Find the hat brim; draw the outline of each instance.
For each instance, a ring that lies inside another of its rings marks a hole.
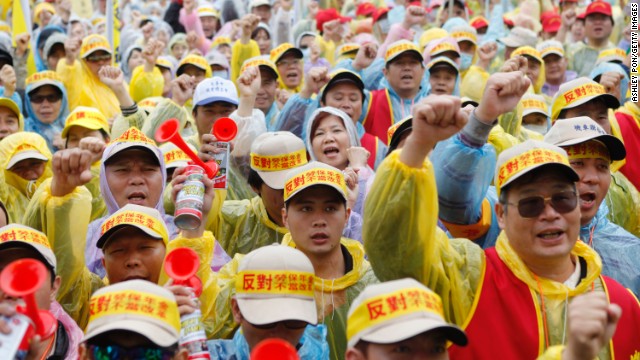
[[[547,56],[554,54],[559,56],[564,59],[565,55],[559,51],[553,50],[550,51],[546,52],[543,54],[541,54],[542,59],[543,59]]]
[[[268,65],[260,64],[259,67],[259,69],[265,69],[271,72],[273,76],[277,79],[279,78],[279,75],[277,71],[270,66]]]
[[[257,325],[262,325],[289,320],[297,320],[304,321],[313,325],[317,324],[317,310],[315,302],[312,298],[304,299],[297,297],[277,297],[268,298],[262,297],[244,298],[240,295],[236,295],[236,299],[242,315],[249,323]]]
[[[289,195],[289,197],[285,199],[285,203],[291,201],[294,197],[302,192],[316,186],[325,186],[330,187],[336,191],[337,191],[340,196],[346,201],[347,201],[346,195],[341,188],[337,185],[333,183],[327,182],[316,182],[311,185],[297,189],[297,190]]]
[[[122,152],[128,150],[138,149],[139,150],[145,150],[150,152],[158,162],[158,164],[162,164],[165,159],[161,158],[157,151],[155,151],[159,149],[150,144],[135,142],[125,142],[121,145],[113,148],[106,158],[104,159],[105,165],[111,159]]]
[[[406,121],[400,125],[393,134],[389,143],[389,152],[393,151],[393,150],[397,149],[398,146],[404,134],[405,133],[412,130],[412,121]]]
[[[506,46],[510,47],[515,48],[519,47],[517,40],[512,37],[508,36],[496,40],[498,41],[498,42],[503,44]]]
[[[607,148],[609,152],[610,157],[612,161],[616,161],[623,160],[626,156],[626,150],[624,145],[621,140],[611,135],[605,134],[601,135],[589,137],[585,137],[574,139],[568,140],[558,144],[553,144],[561,147],[574,145],[582,143],[593,140],[601,141]]]
[[[216,96],[212,96],[214,97],[209,97],[201,100],[194,104],[196,106],[202,106],[210,104],[216,102],[223,102],[230,103],[230,104],[238,106],[238,101],[234,99],[232,99],[228,97]]]
[[[422,54],[418,51],[413,49],[409,49],[398,53],[394,55],[385,61],[386,65],[387,64],[393,61],[402,55],[406,53],[410,53],[413,54],[419,58],[421,63],[424,61],[424,58]]]
[[[405,340],[428,331],[441,331],[445,336],[446,340],[450,341],[457,345],[464,346],[468,343],[468,339],[465,333],[461,329],[456,326],[445,323],[441,320],[437,320],[423,317],[402,321],[398,321],[392,324],[380,328],[363,336],[359,339],[369,342],[379,344],[389,344]]]
[[[145,337],[155,344],[161,347],[169,347],[179,342],[179,336],[170,332],[167,328],[160,326],[152,321],[145,321],[126,314],[121,314],[122,319],[106,322],[102,325],[94,327],[87,331],[83,339],[85,341],[110,331],[116,331],[121,330],[130,331],[141,335]]]
[[[177,70],[176,71],[176,76],[179,76],[183,74],[184,73],[184,69],[185,67],[190,65],[195,67],[206,72],[208,70],[198,64],[190,63],[185,63],[183,64],[178,66]]]
[[[287,178],[288,172],[291,170],[290,169],[279,171],[268,171],[270,172],[262,171],[256,171],[261,178],[269,187],[273,189],[280,190],[284,189]]]
[[[54,80],[49,79],[45,79],[34,83],[29,85],[28,93],[30,93],[43,86],[49,85],[55,87],[61,91],[63,90],[61,89],[60,88],[60,84]]]
[[[129,226],[134,227],[140,230],[151,237],[160,240],[164,240],[164,238],[158,233],[146,227],[137,224],[129,223],[123,223],[118,225],[117,225],[110,229],[99,238],[96,245],[99,249],[103,249],[107,242],[115,235],[121,230]]]
[[[567,178],[573,182],[579,181],[579,176],[571,166],[565,164],[559,163],[543,163],[531,167],[515,175],[500,186],[500,191],[506,187],[514,182],[523,176],[536,170],[538,171],[544,168],[551,170],[556,174],[556,171],[564,173],[567,177]]]
[[[32,250],[37,253],[36,259],[51,267],[55,273],[56,267],[56,260],[55,255],[52,250],[38,244],[30,243],[18,240],[11,240],[0,243],[0,251],[16,248],[20,248]]]
[[[17,104],[12,100],[8,98],[0,98],[0,107],[6,107],[10,109],[16,116],[21,117],[21,113],[19,108]]]
[[[445,61],[435,62],[428,70],[431,71],[429,72],[443,68],[447,69],[452,70],[457,74],[459,73],[459,71],[456,67],[449,63]]]
[[[618,99],[614,96],[609,94],[600,94],[598,95],[590,96],[576,101],[566,106],[560,110],[560,112],[567,109],[571,109],[584,104],[595,99],[602,97],[606,104],[607,108],[615,109],[619,107],[620,103]]]
[[[85,123],[81,120],[80,121],[74,122],[74,123],[64,127],[61,133],[61,138],[66,139],[70,130],[71,127],[76,126],[92,130],[101,130],[101,129],[108,133],[107,129],[103,126],[95,122],[91,121],[89,121]]]
[[[46,156],[35,150],[29,150],[27,151],[21,152],[15,155],[11,158],[7,164],[6,169],[10,169],[19,162],[28,159],[35,159],[44,161],[48,161],[49,160]]]
[[[522,117],[535,113],[540,114],[547,116],[549,115],[541,109],[531,108],[533,109],[529,109],[523,110]]]
[[[104,47],[97,47],[95,48],[90,50],[85,54],[82,57],[82,59],[85,59],[90,55],[96,52],[101,50],[106,52],[111,55],[113,55],[113,53],[110,48]]]
[[[292,54],[296,57],[300,59],[301,59],[305,56],[304,55],[300,49],[293,47],[295,48],[290,48],[283,52],[283,53],[273,62],[277,64],[277,62],[287,55]]]

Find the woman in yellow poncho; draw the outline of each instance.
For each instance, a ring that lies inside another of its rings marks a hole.
[[[79,105],[98,108],[109,120],[120,113],[119,102],[111,89],[100,81],[99,74],[100,69],[112,63],[112,52],[109,42],[104,36],[94,34],[85,38],[81,43],[79,39],[71,39],[65,44],[66,56],[65,61],[59,61],[56,70],[63,82],[68,92],[69,108],[72,112]],[[76,59],[79,53],[80,60]]]

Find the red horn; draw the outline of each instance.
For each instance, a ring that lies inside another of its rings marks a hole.
[[[172,118],[160,125],[155,134],[155,139],[158,143],[171,142],[183,151],[196,165],[200,166],[205,170],[207,175],[210,179],[214,178],[218,171],[218,164],[214,161],[204,163],[187,145],[179,132],[180,125],[178,119]]]
[[[202,284],[199,278],[195,275],[198,269],[200,262],[196,252],[189,248],[176,248],[167,255],[165,259],[165,272],[174,280],[174,284],[186,286],[194,289],[196,296],[199,296],[202,290]]]
[[[250,358],[252,360],[298,360],[300,359],[295,348],[289,343],[281,339],[275,338],[270,338],[262,341],[257,345],[251,353]]]
[[[230,118],[225,117],[217,119],[213,126],[212,133],[218,141],[228,142],[234,138],[237,134],[238,129],[235,121]]]
[[[26,305],[26,308],[19,307],[17,311],[28,316],[34,324],[36,334],[45,339],[53,336],[57,328],[57,320],[49,311],[38,309],[34,294],[42,285],[46,279],[47,270],[41,262],[34,259],[20,259],[11,263],[4,269],[0,275],[0,286],[4,292],[13,297],[22,297]]]

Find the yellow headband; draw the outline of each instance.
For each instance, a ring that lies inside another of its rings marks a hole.
[[[533,99],[526,99],[521,101],[524,108],[525,109],[537,109],[541,110],[546,113],[547,113],[548,109],[546,103],[542,101]]]
[[[165,164],[168,165],[178,161],[191,161],[190,157],[186,155],[186,153],[180,149],[174,149],[165,153],[164,152],[164,156]]]
[[[113,215],[106,220],[105,220],[101,227],[101,231],[100,236],[102,236],[110,230],[119,225],[130,225],[143,227],[152,230],[161,236],[165,242],[169,239],[164,224],[159,220],[145,213],[133,211],[126,211]]]
[[[37,231],[32,230],[24,228],[11,228],[0,232],[0,243],[11,241],[19,241],[23,242],[36,244],[41,245],[49,249],[51,249],[50,243],[45,235]]]
[[[498,194],[505,183],[509,181],[512,177],[532,167],[548,163],[561,163],[566,165],[570,165],[566,157],[559,153],[548,149],[533,149],[518,155],[502,164],[500,168],[496,180],[495,178],[496,187]]]
[[[299,174],[287,180],[285,184],[284,197],[286,202],[292,195],[301,189],[316,185],[323,185],[336,186],[342,190],[344,195],[348,194],[345,181],[344,176],[341,172],[324,168],[313,168]]]
[[[142,133],[141,131],[134,127],[132,127],[126,131],[119,137],[113,141],[113,143],[120,142],[139,142],[149,144],[156,146],[155,142]]]
[[[473,42],[475,45],[477,42],[477,36],[471,32],[463,31],[452,32],[451,36],[459,42],[461,41],[465,41],[465,40]]]
[[[315,277],[313,273],[294,271],[258,270],[242,271],[237,274],[236,281],[236,294],[243,294],[278,295],[291,295],[303,297],[314,298],[314,285]]]
[[[407,42],[400,44],[390,47],[386,52],[385,57],[385,61],[389,61],[388,60],[396,55],[406,51],[414,51],[420,54],[420,52],[418,48],[415,44]]]
[[[56,72],[52,71],[43,71],[41,72],[35,73],[27,78],[26,80],[26,84],[27,86],[37,82],[45,80],[49,80],[59,82],[61,81]]]
[[[302,149],[292,153],[277,155],[259,155],[251,152],[251,162],[254,169],[258,171],[279,171],[286,170],[303,165],[307,163],[306,149]]]
[[[566,151],[570,160],[573,159],[588,159],[590,158],[601,159],[611,163],[610,155],[607,147],[601,142],[596,140],[593,140],[582,143],[563,147]]]
[[[172,327],[179,333],[180,331],[180,320],[176,302],[167,298],[148,293],[144,293],[128,290],[109,292],[91,298],[89,306],[90,316],[89,323],[98,319],[104,316],[113,316],[122,315],[124,320],[136,315],[158,320]]]
[[[372,328],[380,324],[410,314],[427,312],[444,319],[442,301],[438,295],[421,288],[407,288],[388,294],[381,295],[368,299],[357,307],[348,318],[347,323],[347,339],[349,340],[359,333],[367,329]]]
[[[573,103],[586,98],[594,97],[606,94],[604,87],[597,83],[593,82],[579,86],[557,95],[552,107],[552,120],[556,120],[562,110]]]

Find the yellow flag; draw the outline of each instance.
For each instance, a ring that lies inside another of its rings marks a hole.
[[[16,36],[22,34],[27,33],[31,35],[31,42],[32,44],[35,40],[32,35],[32,27],[31,18],[32,20],[31,10],[29,6],[28,0],[14,0],[12,7],[12,29],[13,41],[12,41],[14,48],[16,45]],[[28,55],[27,64],[27,68],[28,76],[36,72],[36,68],[34,54],[32,48]]]

